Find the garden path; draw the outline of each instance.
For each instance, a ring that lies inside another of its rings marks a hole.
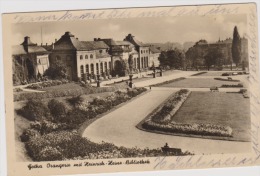
[[[227,153],[239,153],[250,150],[251,142],[246,142],[226,141],[205,139],[158,134],[156,133],[152,133],[140,130],[136,128],[136,125],[142,120],[155,108],[165,100],[168,96],[176,91],[176,89],[152,88],[152,90],[145,94],[110,113],[97,120],[87,127],[83,133],[83,137],[87,137],[89,139],[94,142],[100,143],[103,141],[112,143],[118,146],[145,148],[160,148],[167,142],[171,147],[180,148],[184,151],[187,150],[196,154]]]

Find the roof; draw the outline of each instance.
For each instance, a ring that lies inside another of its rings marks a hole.
[[[12,47],[12,54],[14,55],[18,55],[33,54],[33,53],[38,54],[47,54],[48,52],[47,50],[40,46],[26,46],[28,47],[28,51],[26,51],[25,47],[22,45],[16,45]]]
[[[149,44],[146,44],[136,39],[133,35],[129,34],[125,37],[124,41],[127,41],[131,42],[134,46],[145,47],[149,47]]]
[[[27,54],[27,52],[25,51],[23,46],[21,45],[14,45],[16,46],[12,46],[12,54],[15,55],[20,55]]]
[[[107,49],[110,47],[103,41],[81,41],[69,32],[66,32],[54,45],[54,50],[80,50],[80,51],[84,50],[88,51],[93,50],[103,49]]]

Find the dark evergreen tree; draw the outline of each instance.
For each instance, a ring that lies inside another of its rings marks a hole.
[[[232,59],[233,61],[236,65],[237,67],[239,63],[240,63],[241,59],[241,41],[240,36],[238,32],[237,25],[236,27],[235,25],[233,34],[232,49]]]

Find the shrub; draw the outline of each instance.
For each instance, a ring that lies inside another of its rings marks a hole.
[[[236,88],[239,87],[237,88],[242,87],[244,86],[242,85],[244,84],[240,83],[236,85],[234,85],[230,84],[232,85],[226,84],[224,84],[220,87],[230,88],[228,87],[234,88],[232,87]]]
[[[222,76],[228,76],[232,75],[232,73],[223,73]]]
[[[87,88],[73,89],[59,90],[61,89],[55,90],[53,90],[45,92],[36,92],[28,93],[14,94],[14,101],[21,101],[31,99],[36,99],[53,98],[58,97],[75,96],[73,97],[85,94],[91,94],[107,92],[112,92],[116,90],[118,88],[114,87],[98,87],[100,88],[93,87],[89,87]]]
[[[22,134],[20,137],[21,141],[23,142],[27,142],[33,138],[39,136],[40,136],[40,134],[37,130],[33,129],[26,129]]]
[[[48,108],[41,100],[37,99],[32,99],[34,100],[28,100],[25,106],[19,110],[18,109],[18,114],[20,114],[24,117],[31,121],[47,119],[49,119],[51,118],[49,109]]]
[[[233,80],[229,79],[217,78],[213,78],[216,80],[226,81],[235,82],[239,82],[239,80],[235,80],[231,79]]]
[[[57,131],[63,129],[65,129],[67,125],[66,124],[62,124],[58,123],[60,124],[55,123],[45,120],[41,121],[38,121],[31,123],[31,128],[38,131],[41,135],[51,133],[49,132]]]
[[[64,104],[55,99],[53,99],[48,102],[48,107],[52,116],[54,117],[53,119],[57,121],[61,121],[59,119],[64,117],[65,115],[66,117],[66,108]]]
[[[57,160],[80,159],[94,159],[117,158],[142,157],[146,157],[159,156],[166,155],[159,149],[151,149],[145,148],[147,149],[132,148],[118,147],[113,144],[103,142],[99,144],[91,142],[87,139],[80,136],[74,131],[61,131],[57,132],[54,132],[41,136],[34,138],[26,143],[26,148],[29,155],[35,161],[53,161]],[[182,153],[179,155],[186,155],[191,153]]]

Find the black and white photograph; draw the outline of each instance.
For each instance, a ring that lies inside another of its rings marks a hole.
[[[250,71],[251,67],[249,54],[250,50],[249,15],[245,13],[210,13],[203,15],[187,13],[183,9],[183,15],[170,16],[149,15],[140,13],[138,17],[128,18],[131,9],[111,9],[96,13],[97,19],[90,19],[87,13],[76,17],[69,11],[63,11],[58,20],[47,21],[54,17],[37,15],[33,18],[15,16],[16,23],[12,23],[9,32],[12,37],[11,46],[11,55],[7,58],[11,64],[11,83],[13,110],[13,134],[15,149],[13,155],[16,163],[31,163],[27,168],[39,167],[33,163],[49,162],[48,167],[59,167],[51,162],[85,161],[85,166],[150,164],[152,158],[166,158],[177,157],[192,158],[198,156],[246,155],[253,152],[251,103],[252,95]],[[170,13],[176,9],[167,8],[164,13]],[[105,14],[112,18],[101,18]]]

